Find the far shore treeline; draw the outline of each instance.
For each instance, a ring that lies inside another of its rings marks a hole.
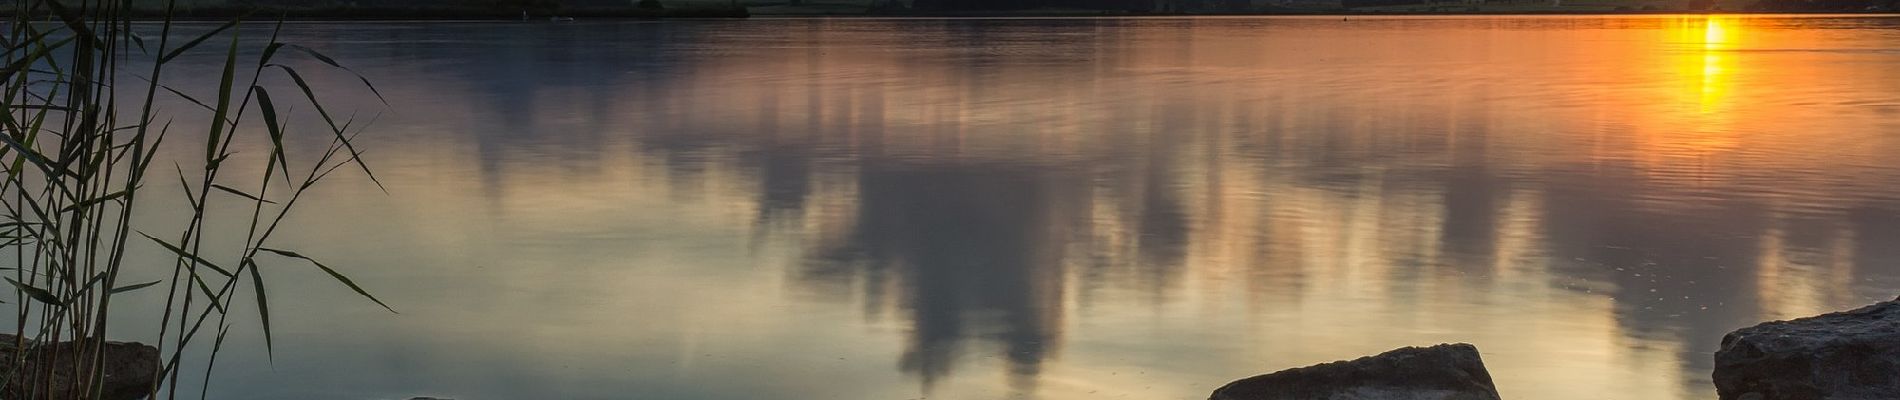
[[[915,0],[909,4],[898,7],[921,11],[1076,9],[1163,13],[1261,13],[1314,11],[1355,12],[1578,12],[1657,11],[1860,12],[1893,10],[1899,2],[1892,0]]]
[[[1717,12],[1859,12],[1888,13],[1900,10],[1900,0],[173,0],[172,17],[182,19],[227,19],[235,17],[307,19],[521,19],[537,21],[573,18],[730,18],[757,15],[990,16],[1129,15],[1290,14],[1530,14]],[[137,13],[151,19],[165,14],[168,0],[132,0]]]
[[[552,17],[623,18],[683,17],[723,18],[748,16],[741,2],[730,0],[400,0],[132,0],[134,13],[151,19],[166,15],[168,4],[170,16],[179,19],[226,19],[243,16],[261,19],[287,18],[292,19],[513,19],[528,18],[543,20]]]

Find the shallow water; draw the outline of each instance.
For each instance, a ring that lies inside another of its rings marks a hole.
[[[391,316],[306,268],[275,267],[276,356],[267,362],[254,329],[235,329],[212,398],[705,399],[1198,399],[1233,378],[1417,344],[1476,343],[1505,397],[1520,399],[1711,399],[1710,357],[1725,332],[1760,321],[1854,307],[1900,295],[1900,67],[1900,18],[1626,17],[1291,18],[689,21],[657,23],[291,23],[285,38],[320,49],[375,80],[389,107],[334,73],[324,95],[364,117],[383,112],[363,140],[388,195],[357,176],[331,183],[295,217],[294,247],[349,272],[402,313]]]

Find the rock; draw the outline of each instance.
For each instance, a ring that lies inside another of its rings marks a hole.
[[[1349,361],[1342,361],[1286,370],[1235,381],[1216,390],[1209,400],[1500,400],[1499,396],[1475,346],[1461,343],[1437,345],[1430,347],[1407,347]]]
[[[1712,375],[1720,400],[1831,400],[1892,399],[1900,396],[1900,298],[1854,310],[1786,321],[1769,322],[1731,332],[1723,338],[1720,350],[1715,353],[1715,363]]]
[[[25,351],[25,364],[19,368],[7,368],[13,370],[3,389],[6,398],[29,398],[28,389],[38,386],[45,390],[50,387],[51,393],[40,393],[32,398],[79,398],[70,394],[79,344],[72,342],[60,342],[49,344],[35,344],[30,341],[23,347],[14,347],[17,336],[0,334],[0,359],[10,363],[14,356]],[[104,374],[103,395],[97,400],[134,400],[144,397],[149,391],[153,382],[159,378],[160,358],[157,348],[139,343],[105,341],[103,351],[103,364]],[[50,386],[45,386],[49,377],[40,374],[51,371]]]

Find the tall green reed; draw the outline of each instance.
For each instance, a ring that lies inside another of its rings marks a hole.
[[[164,357],[160,377],[149,390],[152,398],[178,399],[188,354],[203,355],[202,384],[207,387],[236,312],[255,312],[268,354],[273,346],[266,265],[297,263],[312,266],[385,309],[389,307],[339,271],[305,255],[272,246],[291,211],[316,184],[338,171],[361,172],[380,187],[353,140],[365,125],[331,112],[295,64],[320,66],[355,73],[317,50],[279,41],[277,23],[261,48],[249,49],[239,35],[242,17],[194,35],[174,34],[173,2],[167,1],[162,21],[133,21],[133,0],[14,0],[1,40],[0,77],[5,89],[0,95],[0,208],[0,255],[6,282],[14,289],[16,349],[35,343],[73,342],[79,363],[28,362],[33,353],[13,351],[11,360],[0,360],[8,396],[18,399],[91,399],[103,396],[106,328],[123,317],[112,316],[114,300],[134,290],[166,290],[158,328],[153,339]],[[285,147],[291,126],[286,100],[308,105],[322,122],[320,152]],[[166,85],[168,75],[212,73],[201,67],[179,71],[182,56],[217,54],[217,88]],[[200,108],[209,115],[203,135],[183,135],[170,129],[180,115],[163,111],[165,103]],[[176,232],[147,232],[134,225],[135,214],[184,217],[184,227]],[[151,205],[149,185],[174,185],[186,193],[182,206]],[[241,228],[242,242],[212,240],[207,223],[233,217]],[[252,146],[270,149],[262,162],[234,162],[235,149]],[[162,249],[167,259],[135,259],[134,245]],[[161,154],[188,154],[169,168],[152,169]],[[295,85],[266,88],[261,78],[281,75]],[[169,278],[139,282],[121,280],[124,275],[165,276]],[[205,101],[187,93],[217,91]]]

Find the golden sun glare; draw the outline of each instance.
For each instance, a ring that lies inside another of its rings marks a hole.
[[[1699,98],[1700,111],[1704,113],[1715,112],[1719,102],[1723,99],[1729,83],[1725,76],[1725,62],[1723,53],[1730,40],[1729,31],[1721,19],[1711,16],[1702,24],[1703,30],[1701,77],[1701,92]]]

